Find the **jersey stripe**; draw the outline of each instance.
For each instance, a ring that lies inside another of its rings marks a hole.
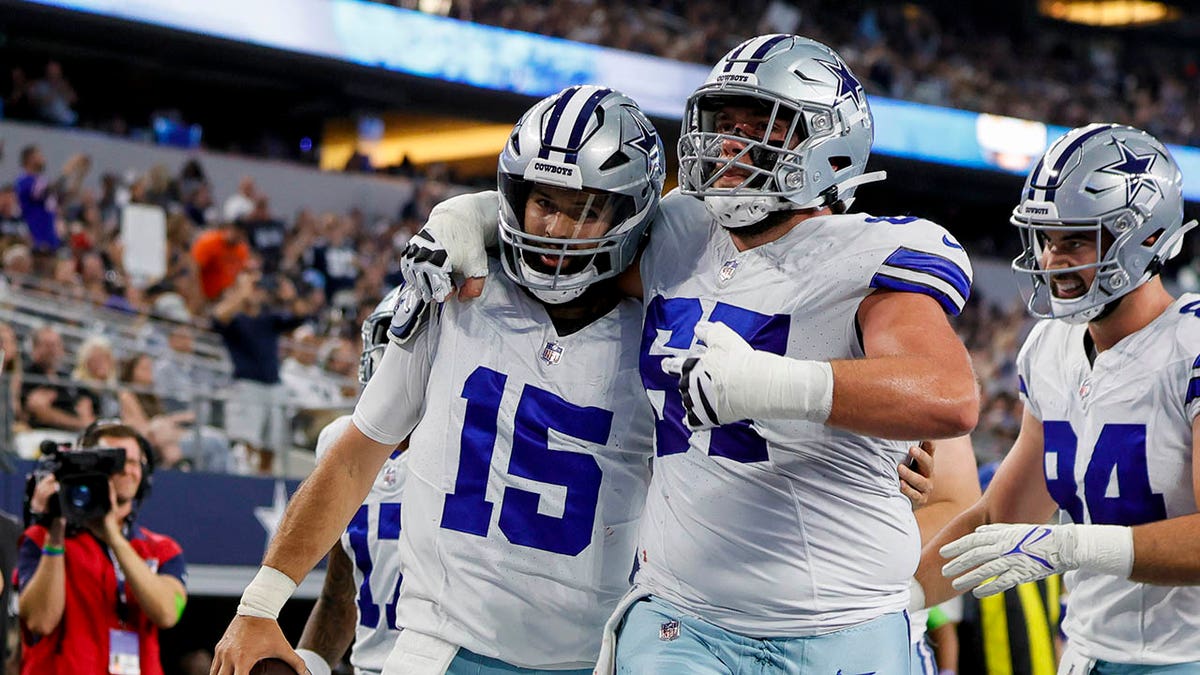
[[[1193,401],[1200,397],[1200,377],[1197,377],[1190,380],[1185,401],[1185,405],[1189,404]]]
[[[923,273],[937,278],[951,285],[965,301],[969,297],[971,282],[967,274],[953,260],[928,252],[903,247],[896,249],[884,262],[884,267],[881,271],[892,272],[886,268],[899,268]]]
[[[909,292],[927,295],[937,300],[947,314],[957,316],[961,311],[965,300],[946,284],[938,279],[925,275],[919,275],[919,279],[905,278],[880,272],[875,274],[870,283],[870,287],[903,292]],[[900,274],[905,274],[904,270],[895,270]]]

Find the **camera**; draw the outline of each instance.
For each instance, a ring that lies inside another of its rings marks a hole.
[[[44,441],[41,446],[41,458],[34,470],[27,478],[24,509],[27,523],[31,517],[30,504],[36,484],[49,475],[54,474],[60,486],[56,499],[49,500],[46,512],[40,516],[47,525],[54,518],[61,516],[66,518],[68,527],[77,529],[107,514],[111,506],[109,480],[111,476],[122,471],[125,463],[125,450],[121,448],[96,448],[72,450],[50,441]]]

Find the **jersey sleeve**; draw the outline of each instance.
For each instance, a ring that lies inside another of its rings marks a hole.
[[[970,295],[972,282],[972,268],[964,248],[940,226],[927,220],[883,219],[868,218],[867,222],[889,230],[881,238],[879,253],[882,257],[870,280],[871,288],[923,294],[937,300],[945,312],[953,317],[959,315]]]
[[[649,237],[640,259],[640,270],[643,286],[644,297],[649,298],[649,292],[667,280],[688,273],[690,264],[699,258],[706,247],[712,234],[712,220],[702,200],[681,194],[676,188],[663,197],[657,214],[649,230]]]
[[[1190,371],[1185,396],[1185,409],[1187,418],[1193,421],[1200,415],[1200,355],[1197,355],[1192,363],[1192,367]]]
[[[1038,343],[1045,327],[1045,322],[1038,322],[1031,331],[1018,353],[1016,361],[1018,376],[1018,394],[1027,411],[1041,421],[1042,415],[1030,388],[1030,383],[1033,379],[1031,375],[1033,371],[1033,357]]]
[[[352,416],[353,423],[362,433],[376,442],[386,445],[397,445],[406,438],[415,426],[424,407],[424,398],[433,360],[434,351],[438,334],[438,321],[424,321],[413,337],[402,345],[390,340],[378,368],[366,385]]]

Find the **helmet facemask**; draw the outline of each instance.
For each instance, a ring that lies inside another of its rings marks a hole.
[[[560,304],[578,298],[592,283],[617,274],[622,244],[632,224],[641,221],[645,214],[636,214],[633,199],[625,195],[595,190],[578,190],[541,184],[502,174],[500,181],[502,205],[500,224],[502,263],[507,274],[545,303]]]

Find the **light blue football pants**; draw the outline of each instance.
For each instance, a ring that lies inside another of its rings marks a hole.
[[[522,668],[460,648],[445,674],[448,675],[509,675],[513,674],[526,675],[592,675],[592,669],[568,670],[546,670]],[[530,636],[532,640],[536,636]]]
[[[762,675],[768,674],[807,675],[909,675],[912,658],[907,617],[903,612],[887,615],[860,625],[820,636],[796,638],[751,638],[727,631],[712,624],[685,614],[660,599],[652,597],[634,604],[627,614],[618,636],[616,661],[618,675]]]

